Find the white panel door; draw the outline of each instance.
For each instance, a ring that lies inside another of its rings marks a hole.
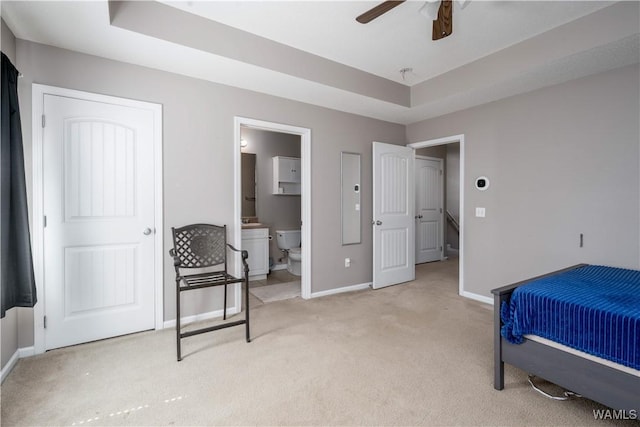
[[[415,240],[414,201],[414,150],[409,147],[373,142],[373,151],[373,285],[374,289],[409,281],[415,279]]]
[[[422,263],[442,260],[443,230],[443,189],[442,160],[435,159],[415,158],[416,193],[416,263]]]
[[[154,182],[153,113],[149,110],[46,94],[44,98],[45,127],[43,133],[44,212],[46,219],[44,237],[45,349],[51,349],[155,328],[154,243]]]

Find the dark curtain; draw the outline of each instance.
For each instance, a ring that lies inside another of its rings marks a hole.
[[[0,196],[0,207],[1,273],[1,310],[0,317],[4,317],[6,310],[15,307],[33,307],[37,301],[31,250],[26,190],[22,139],[17,88],[18,72],[6,55],[1,53],[1,76],[0,81],[1,101],[0,124],[1,129],[0,174],[1,189]]]

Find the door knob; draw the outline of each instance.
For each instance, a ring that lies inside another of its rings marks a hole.
[[[376,225],[382,225],[382,221],[378,220],[376,221]]]
[[[423,215],[419,215],[418,218],[421,219],[423,218]]]
[[[147,227],[147,228],[144,229],[143,234],[145,235],[149,235],[153,232],[152,231],[151,229]]]

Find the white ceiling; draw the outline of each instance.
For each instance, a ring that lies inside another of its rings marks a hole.
[[[453,13],[453,36],[435,42],[431,40],[432,23],[418,12],[425,1],[408,1],[365,25],[356,22],[354,18],[382,1],[162,1],[164,3],[180,9],[317,55],[410,86],[451,70],[588,14],[612,3],[604,1],[495,1],[472,0],[462,9],[456,1]],[[399,70],[406,67],[414,69],[403,81]]]
[[[121,10],[122,19],[110,21],[108,1],[43,2],[2,0],[2,17],[18,38],[242,88],[398,123],[410,123],[590,74],[640,61],[640,27],[638,2],[625,3],[582,1],[472,1],[462,10],[454,6],[454,35],[439,41],[431,41],[431,26],[418,11],[423,2],[408,1],[366,25],[358,24],[354,18],[379,2],[309,1],[241,1],[133,3]],[[257,35],[249,37],[243,53],[254,53],[253,57],[245,58],[224,46],[233,44],[243,34],[234,29]],[[300,63],[301,51],[313,54],[314,70]],[[208,43],[206,25],[221,37],[214,43]],[[398,70],[405,67],[413,68],[404,81]],[[266,46],[275,48],[266,53],[258,50]]]

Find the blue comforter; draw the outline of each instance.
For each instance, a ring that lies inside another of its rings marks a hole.
[[[640,271],[600,266],[587,266],[533,281],[515,289],[508,304],[504,303],[500,310],[503,323],[501,334],[510,342],[518,344],[522,342],[524,334],[534,334],[602,358],[636,369],[640,369]]]

